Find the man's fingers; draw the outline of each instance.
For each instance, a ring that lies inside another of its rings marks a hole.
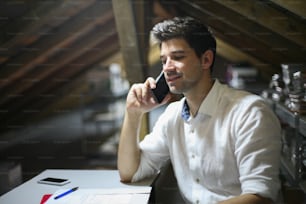
[[[145,81],[144,86],[142,92],[142,102],[144,102],[146,104],[150,102],[150,98],[152,98],[152,96],[151,89],[156,87],[156,83],[154,78],[150,77]]]
[[[148,84],[148,86],[150,89],[154,89],[156,86],[156,82],[154,78],[150,77],[149,78],[148,77],[146,81]]]

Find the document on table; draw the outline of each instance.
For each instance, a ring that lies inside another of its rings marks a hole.
[[[137,187],[133,188],[119,188],[95,189],[81,188],[77,190],[58,199],[53,199],[58,195],[66,191],[68,189],[62,189],[55,192],[48,200],[45,204],[103,204],[144,204],[148,203],[149,197],[150,197],[151,187]]]

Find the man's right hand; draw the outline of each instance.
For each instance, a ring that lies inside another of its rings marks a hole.
[[[152,91],[150,90],[156,88],[156,82],[154,78],[150,77],[143,83],[140,83],[132,85],[127,97],[126,104],[127,111],[130,113],[137,114],[141,115],[159,106],[164,104],[169,101],[171,97],[169,93],[162,102],[163,103],[157,103],[155,100]]]

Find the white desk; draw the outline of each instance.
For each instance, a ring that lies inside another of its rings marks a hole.
[[[33,178],[10,191],[0,197],[0,204],[18,204],[22,203],[31,204],[39,204],[43,195],[47,194],[51,194],[55,193],[58,189],[65,188],[71,188],[77,186],[81,188],[131,188],[139,186],[148,186],[152,183],[153,179],[149,179],[140,183],[130,184],[125,184],[120,182],[119,173],[115,170],[46,170],[41,173]],[[68,178],[71,182],[63,186],[58,186],[43,184],[38,184],[37,181],[46,177],[53,177]]]

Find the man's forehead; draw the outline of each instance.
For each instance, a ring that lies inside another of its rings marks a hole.
[[[168,53],[175,53],[188,52],[192,50],[192,49],[187,42],[183,39],[170,39],[172,40],[168,40],[161,43],[161,55]]]

